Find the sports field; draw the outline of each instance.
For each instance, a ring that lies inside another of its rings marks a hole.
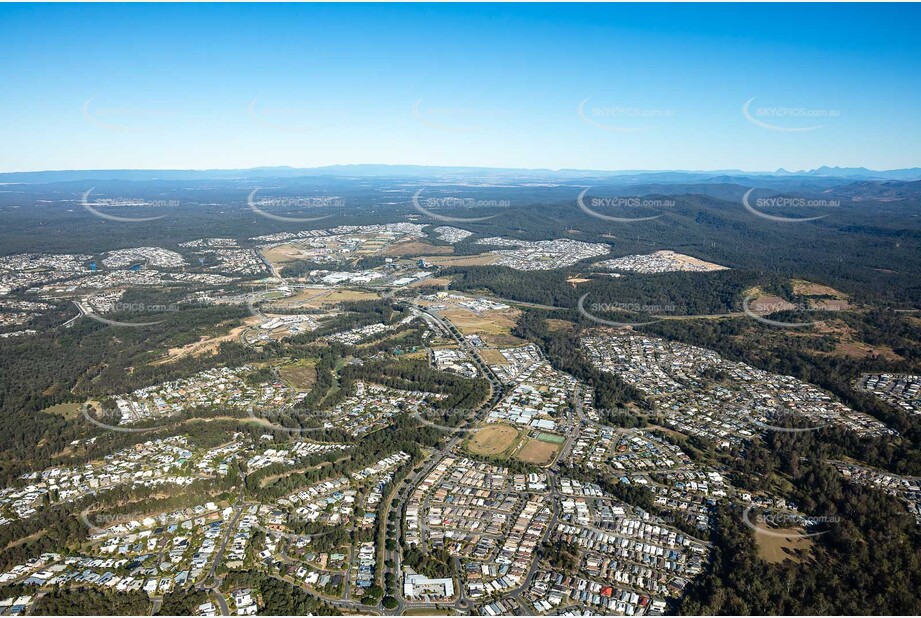
[[[547,465],[553,462],[561,445],[537,439],[528,439],[523,446],[518,452],[515,457],[523,462],[539,465]]]
[[[467,443],[466,447],[472,453],[481,455],[496,456],[502,454],[514,445],[519,435],[519,430],[511,426],[502,424],[491,424],[477,431]]]

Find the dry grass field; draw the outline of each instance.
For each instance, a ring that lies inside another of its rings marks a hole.
[[[316,370],[313,362],[301,361],[296,364],[284,366],[279,368],[279,372],[283,380],[293,388],[303,391],[309,390],[314,384],[316,380]]]
[[[450,246],[437,246],[421,241],[412,239],[396,243],[385,249],[381,254],[386,256],[423,255],[439,255],[452,254],[455,250]]]
[[[553,462],[562,444],[556,444],[536,439],[528,439],[520,450],[516,453],[515,458],[523,462],[543,466],[548,465]]]
[[[564,331],[568,331],[572,329],[575,325],[574,323],[566,320],[552,319],[545,319],[545,322],[548,328],[551,332]]]
[[[769,530],[773,533],[790,533],[790,537],[782,537],[755,531],[755,538],[759,557],[769,563],[779,563],[785,560],[801,561],[803,556],[808,554],[813,544],[811,539],[802,537],[803,530],[792,528],[784,529],[779,528]]]
[[[81,413],[82,404],[76,403],[61,403],[49,407],[42,410],[42,413],[56,414],[68,419],[76,419]],[[93,401],[87,403],[90,405],[94,405],[98,407],[98,402]]]
[[[290,308],[301,307],[315,309],[344,302],[374,300],[380,297],[377,293],[361,290],[322,288],[308,288],[298,294],[280,301],[279,305]],[[273,306],[267,305],[263,309],[269,312]]]
[[[262,254],[269,262],[276,266],[287,262],[295,261],[302,258],[303,253],[299,248],[293,245],[289,245],[285,244],[260,250]]]
[[[830,296],[836,298],[846,298],[846,295],[835,289],[828,286],[823,285],[803,280],[792,280],[791,283],[795,294],[807,296]]]
[[[498,349],[482,349],[478,351],[484,362],[490,365],[505,365],[509,364],[508,360],[502,354]]]
[[[499,256],[488,253],[484,253],[470,256],[437,256],[427,260],[436,265],[448,267],[453,266],[466,266],[489,265],[493,264],[497,261]]]
[[[508,347],[516,347],[528,344],[530,342],[509,334],[486,334],[481,336],[481,338],[488,346],[505,348]]]
[[[466,448],[471,452],[475,454],[491,456],[498,456],[510,449],[516,442],[520,434],[519,430],[511,426],[502,424],[492,424],[484,427],[478,431],[467,441]]]
[[[754,312],[760,314],[764,313],[767,314],[782,311],[796,309],[796,305],[778,296],[761,296],[749,302],[749,308]]]
[[[409,288],[447,288],[451,283],[451,279],[447,277],[432,277],[416,281],[408,285]]]
[[[439,313],[450,321],[465,335],[475,334],[508,335],[517,323],[520,311],[513,309],[508,309],[500,311],[490,311],[480,315],[464,308],[450,308]]]

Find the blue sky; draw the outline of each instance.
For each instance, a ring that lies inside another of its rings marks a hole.
[[[612,169],[802,169],[834,164],[885,169],[920,166],[921,40],[916,31],[921,12],[917,5],[436,5],[103,5],[0,5],[0,141],[0,171],[118,168],[227,168],[272,165],[310,166],[361,163]]]

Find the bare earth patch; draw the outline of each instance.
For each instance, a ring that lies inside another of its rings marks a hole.
[[[261,252],[264,257],[277,268],[285,263],[292,262],[305,257],[303,251],[294,245],[279,245],[279,246],[262,249]]]
[[[259,317],[253,316],[245,319],[243,325],[233,328],[225,335],[214,337],[202,337],[199,341],[177,348],[169,348],[166,358],[155,361],[151,365],[161,365],[171,363],[187,357],[197,357],[216,354],[222,342],[236,341],[246,329],[257,324],[261,321]]]
[[[572,329],[575,325],[574,323],[566,320],[552,319],[546,319],[545,322],[551,332],[563,331],[567,331]]]
[[[448,267],[453,266],[465,266],[488,265],[494,264],[498,260],[500,256],[488,253],[474,255],[470,256],[440,257],[435,257],[430,260],[435,265]]]
[[[802,538],[803,530],[796,528],[784,528],[770,529],[771,534],[761,533],[760,528],[754,532],[759,557],[770,563],[779,563],[785,560],[790,560],[801,563],[803,555],[807,555],[813,544],[811,538]],[[790,536],[776,536],[772,533],[785,534],[789,532]]]
[[[843,299],[810,299],[807,304],[811,309],[829,311],[842,311],[850,308],[848,301]]]
[[[508,360],[498,349],[480,349],[479,353],[484,362],[490,365],[505,365],[510,364]]]
[[[753,312],[767,314],[776,312],[797,309],[796,305],[778,296],[762,296],[748,303],[750,308]]]
[[[791,280],[794,293],[798,295],[809,296],[829,296],[840,299],[847,298],[844,294],[828,286],[802,280]]]
[[[378,294],[366,291],[336,288],[309,288],[298,294],[288,298],[283,301],[284,306],[290,308],[300,307],[318,309],[344,302],[374,300],[380,298]],[[271,306],[267,306],[265,310],[271,310]]]
[[[451,283],[451,279],[446,277],[432,277],[416,281],[410,284],[406,287],[415,288],[422,287],[447,288]]]
[[[405,240],[407,241],[398,242],[392,245],[383,251],[382,255],[388,256],[421,255],[425,254],[440,255],[451,254],[454,252],[454,248],[450,246],[438,246],[417,240]]]
[[[466,309],[458,308],[445,310],[440,313],[456,326],[464,335],[473,334],[487,334],[502,335],[509,334],[516,324],[521,311],[513,309],[507,309],[500,311],[492,311],[482,314],[478,314]]]
[[[509,347],[517,347],[531,343],[528,341],[509,334],[487,334],[480,337],[488,345],[494,347],[500,347],[504,348]]]

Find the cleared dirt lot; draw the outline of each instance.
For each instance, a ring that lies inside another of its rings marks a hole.
[[[453,253],[454,249],[450,246],[437,246],[424,242],[416,240],[395,243],[383,251],[382,254],[387,256],[418,255],[443,255]]]
[[[789,538],[761,532],[760,528],[754,532],[759,558],[771,563],[779,563],[785,560],[792,560],[798,563],[803,559],[799,556],[808,555],[813,543],[811,539],[800,536],[805,531],[793,528],[783,529],[779,528],[770,530],[771,533],[790,534]]]
[[[303,252],[298,247],[291,245],[281,245],[273,247],[267,248],[261,250],[262,255],[270,262],[274,265],[277,265],[297,260],[303,258]]]
[[[511,426],[499,424],[492,424],[481,429],[467,442],[466,447],[472,453],[481,455],[496,456],[503,453],[513,446],[518,438],[520,431]]]
[[[803,280],[792,280],[793,292],[799,295],[812,296],[830,296],[836,298],[845,298],[846,296],[839,291],[831,287]]]
[[[260,318],[253,316],[245,319],[242,326],[239,326],[232,329],[225,335],[214,337],[202,337],[199,341],[177,348],[170,348],[167,352],[166,357],[150,364],[155,365],[159,365],[171,363],[187,357],[199,357],[205,355],[212,355],[217,353],[221,343],[225,342],[236,341],[244,331],[249,327],[254,326],[260,322]]]
[[[485,363],[492,365],[505,365],[509,364],[508,360],[502,354],[498,349],[480,349],[479,353]]]
[[[508,335],[514,327],[520,314],[519,310],[511,309],[499,311],[490,311],[482,314],[478,314],[462,308],[447,309],[439,313],[451,322],[465,335],[476,334]]]
[[[450,266],[465,266],[488,265],[494,264],[498,259],[499,256],[487,253],[469,256],[441,257],[437,256],[427,260],[436,265],[449,267]]]
[[[494,347],[518,347],[529,343],[529,341],[507,334],[486,334],[481,336],[481,339],[488,345]]]
[[[317,309],[342,302],[374,300],[380,297],[377,293],[360,290],[325,288],[309,288],[294,296],[285,299],[279,302],[279,306],[290,308],[300,307]],[[269,305],[263,308],[269,312],[273,306]]]
[[[451,283],[451,279],[446,277],[431,277],[416,281],[408,285],[409,288],[447,288]]]
[[[750,309],[756,313],[762,313],[767,314],[782,311],[786,311],[796,309],[796,305],[778,296],[763,296],[751,301],[749,305]]]
[[[809,307],[812,309],[827,311],[839,311],[848,310],[850,306],[847,300],[839,299],[810,299],[808,303]]]

